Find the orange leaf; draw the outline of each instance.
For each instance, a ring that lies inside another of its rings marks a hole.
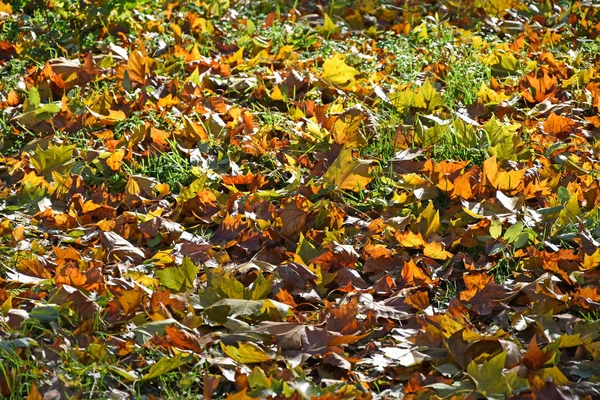
[[[498,190],[508,191],[521,190],[523,187],[523,180],[524,170],[512,171],[507,172],[499,170],[496,157],[495,156],[483,162],[483,173],[489,185]]]
[[[546,133],[556,135],[561,139],[565,139],[568,135],[570,133],[577,127],[577,123],[573,120],[569,118],[561,116],[556,115],[555,113],[551,113],[551,115],[544,121],[543,126]]]
[[[133,50],[129,55],[127,66],[128,71],[130,80],[144,85],[146,73],[146,59],[142,52],[138,50]]]
[[[125,150],[123,148],[112,153],[106,160],[108,167],[112,170],[116,172],[120,170],[123,162],[123,158],[125,154]]]
[[[480,171],[479,167],[473,167],[462,175],[459,175],[454,181],[453,196],[468,200],[472,199],[475,195],[479,193],[480,187],[479,183],[480,181]]]
[[[407,248],[416,248],[420,249],[424,247],[426,243],[421,233],[415,233],[409,230],[403,232],[396,232],[395,237],[401,246]]]

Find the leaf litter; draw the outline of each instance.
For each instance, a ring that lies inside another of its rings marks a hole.
[[[0,189],[0,392],[9,398],[316,398],[591,399],[600,397],[598,268],[600,264],[599,158],[600,98],[598,43],[600,9],[588,2],[480,1],[402,2],[298,3],[273,5],[219,1],[123,4],[113,10],[110,2],[66,9],[48,2],[46,11],[0,3],[1,128]]]

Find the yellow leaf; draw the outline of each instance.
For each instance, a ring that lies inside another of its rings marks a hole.
[[[272,100],[279,101],[283,101],[286,99],[285,98],[279,86],[280,85],[275,85],[272,91],[271,92],[270,97]]]
[[[238,51],[224,61],[225,64],[232,64],[236,65],[244,61],[243,60],[244,47],[241,47]]]
[[[420,233],[415,233],[410,230],[401,232],[397,231],[395,234],[395,238],[402,247],[409,248],[415,248],[419,249],[424,247],[427,244]]]
[[[441,225],[440,221],[439,212],[435,208],[432,201],[430,201],[427,207],[422,211],[417,220],[417,226],[419,230],[426,239],[428,237],[439,229]]]
[[[338,117],[335,117],[335,121],[331,129],[331,135],[335,143],[344,144],[350,147],[366,146],[366,140],[360,129],[362,126],[366,116],[360,109],[353,108]]]
[[[425,22],[423,22],[419,25],[414,27],[411,33],[417,37],[418,41],[420,41],[424,40],[428,38],[428,33],[427,26]]]
[[[184,115],[183,118],[183,123],[182,136],[186,139],[195,143],[203,143],[208,141],[208,135],[203,125],[194,123],[189,117]]]
[[[351,148],[344,146],[337,158],[327,171],[322,178],[326,185],[335,186],[343,190],[361,191],[371,182],[372,178],[370,175],[370,167],[371,161],[358,159],[354,160],[352,156],[352,152]]]
[[[50,189],[50,193],[56,198],[61,199],[65,197],[68,193],[71,187],[73,180],[68,174],[63,175],[53,169],[51,172],[52,176],[53,183]]]
[[[243,364],[248,363],[257,363],[271,360],[272,358],[256,345],[250,342],[246,343],[238,342],[238,347],[226,345],[222,342],[220,342],[221,349],[224,353],[235,361]]]
[[[339,28],[331,19],[327,13],[325,13],[324,16],[324,21],[323,25],[320,30],[321,33],[329,34],[333,34],[339,30]]]
[[[344,60],[345,58],[343,54],[338,54],[333,57],[328,59],[324,62],[321,77],[325,82],[343,87],[349,86],[355,82],[355,76],[359,74],[359,71],[352,67],[346,64]]]
[[[119,297],[118,295],[118,300],[122,307],[126,315],[131,311],[135,309],[142,301],[144,297],[145,293],[140,289],[136,287],[134,290],[130,290],[123,292]]]
[[[442,98],[441,94],[436,91],[434,86],[433,86],[428,78],[427,78],[423,84],[419,89],[413,100],[413,106],[420,108],[427,109],[428,111],[432,111],[442,104]]]
[[[597,249],[593,254],[589,255],[584,253],[583,257],[584,259],[582,265],[585,270],[595,269],[596,268],[600,266],[600,249]],[[576,195],[572,197],[576,198]]]
[[[440,260],[445,260],[453,257],[453,254],[449,252],[444,249],[441,242],[431,242],[433,243],[428,243],[425,247],[423,251],[425,256]]]

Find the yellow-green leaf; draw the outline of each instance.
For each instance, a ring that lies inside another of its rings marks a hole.
[[[432,233],[437,232],[441,225],[439,211],[434,208],[433,202],[430,201],[427,207],[422,211],[417,220],[417,226],[420,232],[424,238],[429,237]]]
[[[345,63],[345,57],[341,54],[336,54],[336,55],[328,59],[324,62],[321,77],[324,82],[344,87],[350,85],[355,81],[355,76],[359,74],[359,71]]]
[[[228,356],[235,361],[243,364],[250,363],[258,363],[271,360],[272,358],[256,345],[250,342],[246,343],[238,342],[238,347],[226,345],[221,340],[220,344],[222,351]]]
[[[31,164],[38,172],[42,174],[53,171],[58,171],[63,170],[65,166],[71,162],[75,145],[66,146],[64,145],[57,146],[50,144],[46,150],[42,150],[39,146],[35,151],[31,158]]]
[[[174,357],[170,358],[168,357],[164,357],[158,360],[150,369],[147,374],[142,377],[140,381],[147,381],[160,376],[169,372],[187,363],[192,360],[192,357],[183,353],[179,353]]]
[[[327,171],[322,178],[326,185],[338,187],[340,189],[344,190],[359,191],[364,189],[371,182],[372,178],[370,175],[371,161],[358,159],[353,159],[351,148],[344,146],[337,158]]]
[[[183,261],[181,266],[174,267],[156,271],[156,274],[160,280],[161,284],[176,292],[181,292],[193,288],[198,268],[188,257],[184,257]]]
[[[507,353],[506,351],[501,353],[480,365],[476,364],[473,360],[467,367],[467,372],[471,378],[475,381],[478,392],[484,395],[489,399],[504,399],[510,392],[506,377],[502,374],[506,359]]]

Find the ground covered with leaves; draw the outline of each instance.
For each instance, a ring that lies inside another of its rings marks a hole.
[[[426,398],[600,399],[600,160],[600,8],[589,1],[480,0],[426,1],[335,0],[330,3],[219,0],[159,2],[153,1],[0,1],[0,390],[3,396],[18,399],[111,398],[343,399]]]

